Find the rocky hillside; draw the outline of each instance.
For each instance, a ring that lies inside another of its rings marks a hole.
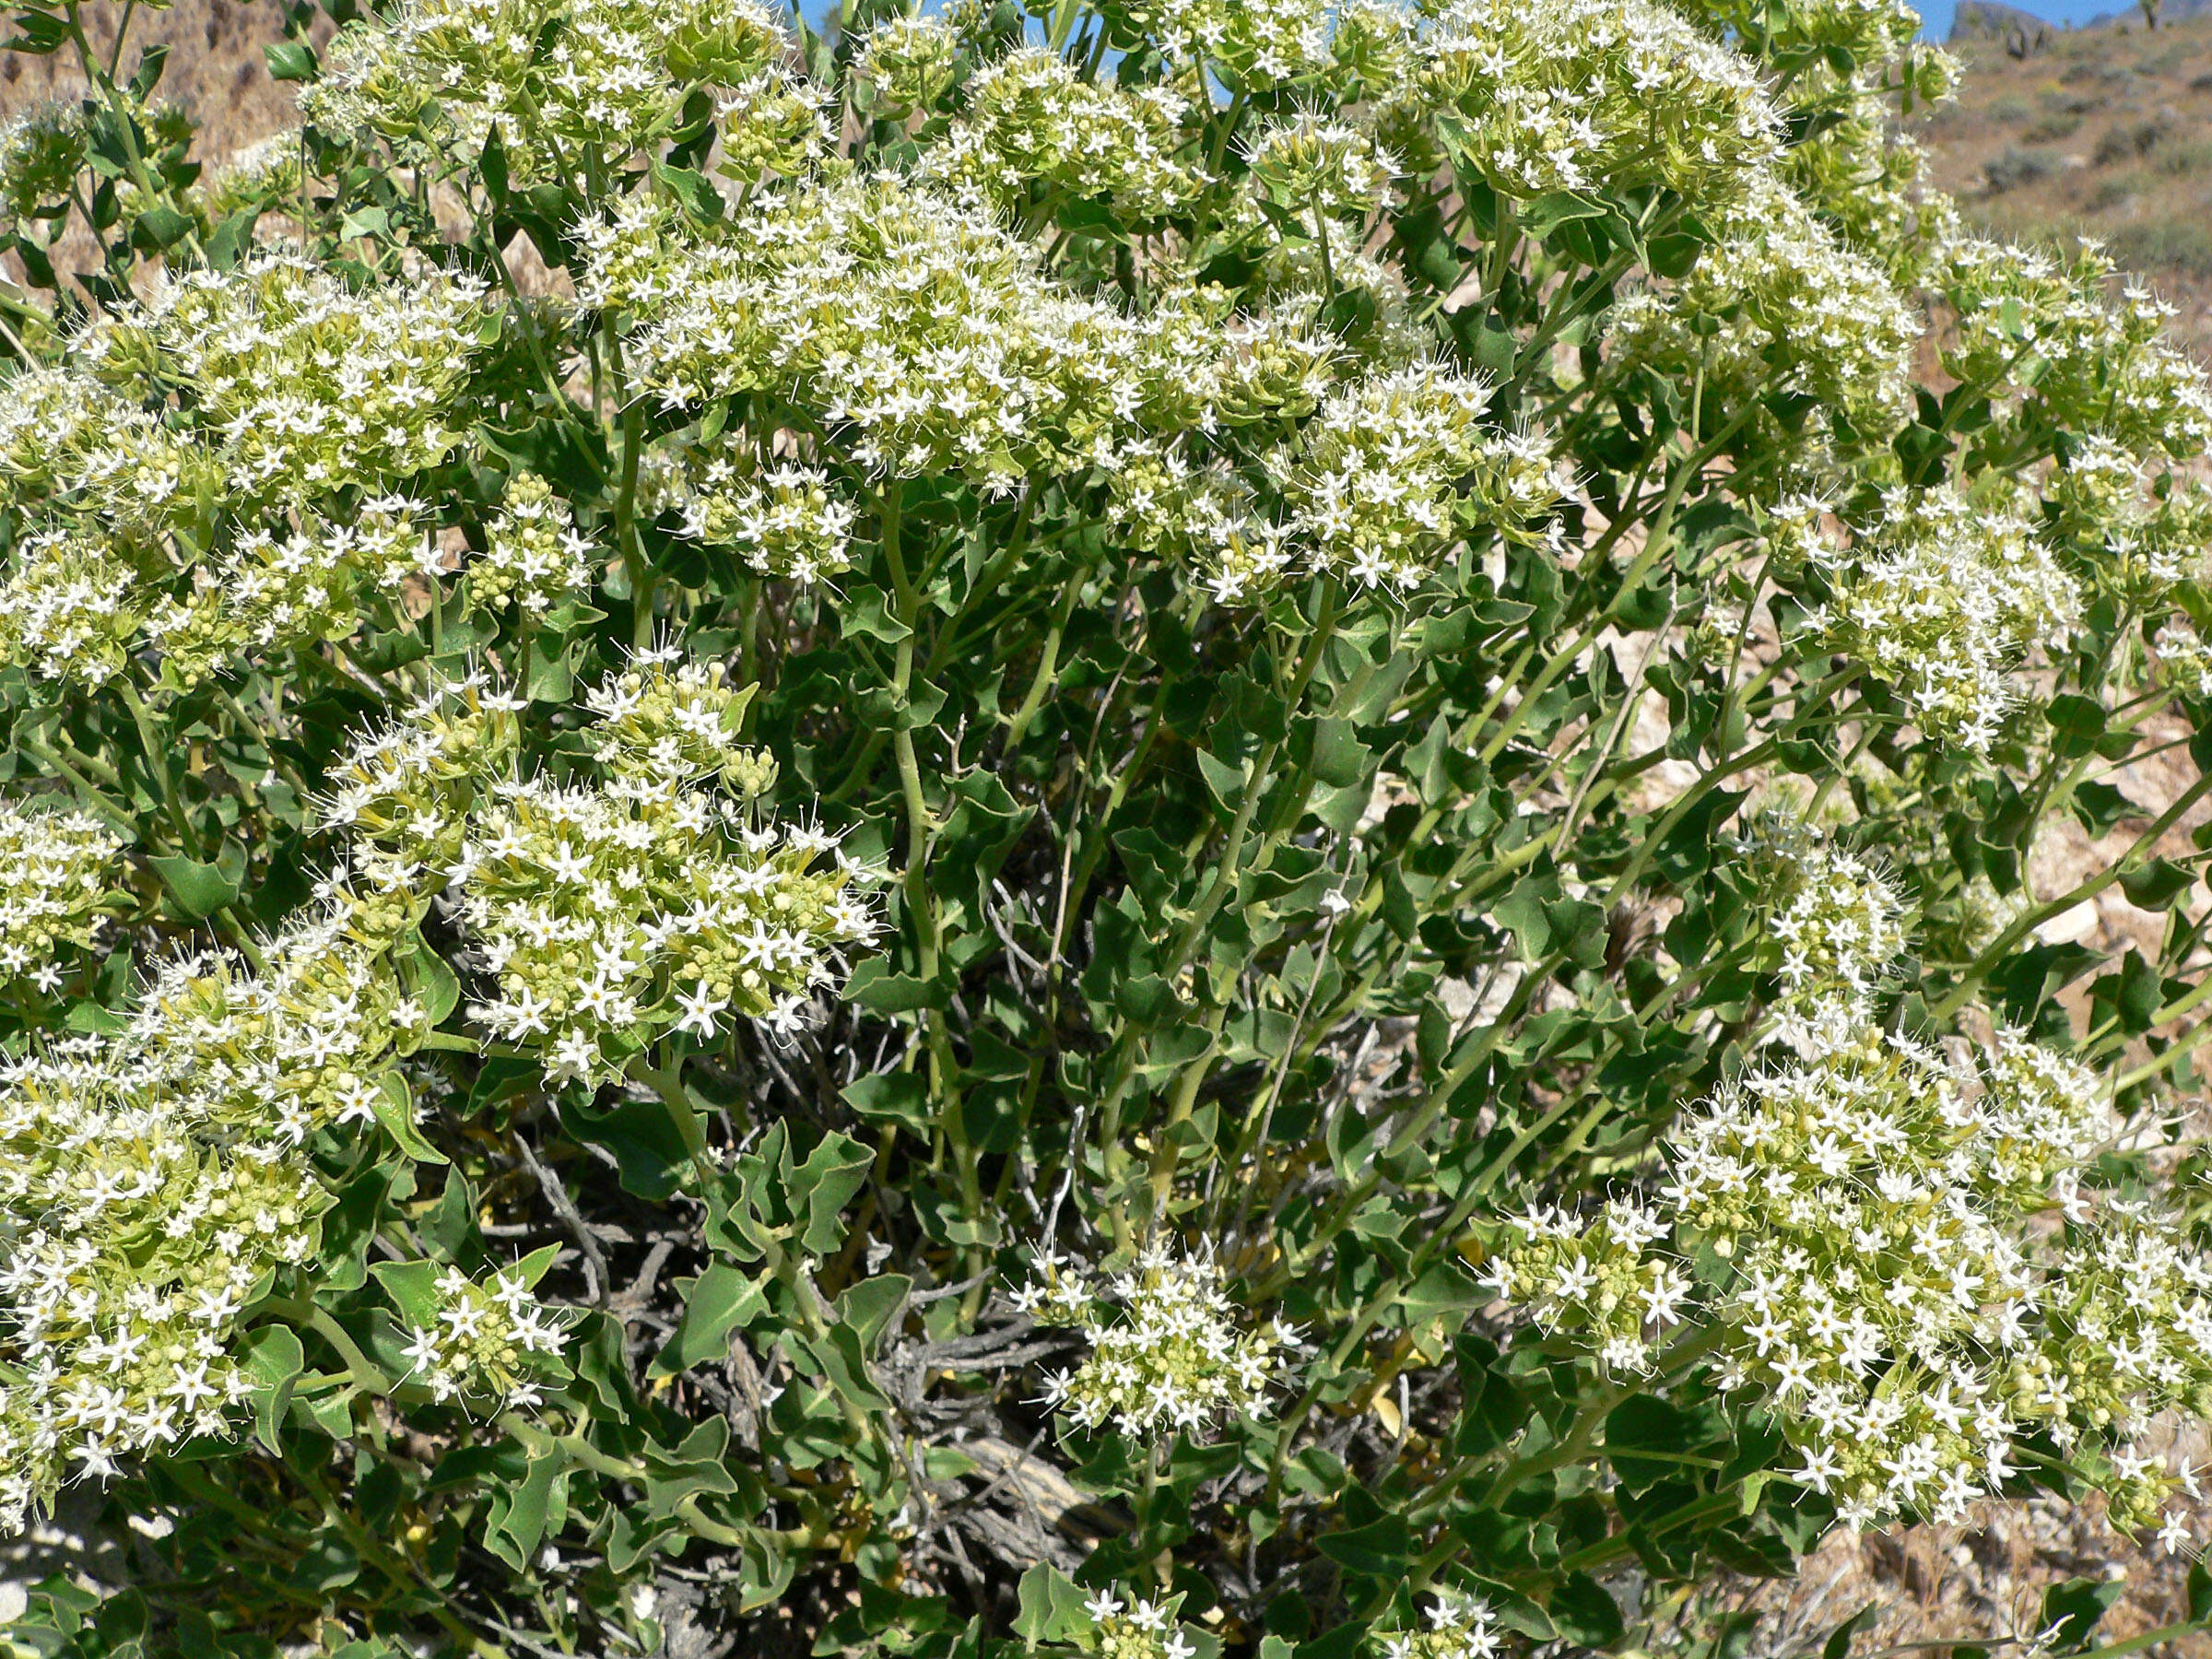
[[[2182,16],[2183,0],[2164,0],[2161,27],[2147,30],[2139,13],[2096,27],[2053,31],[2008,6],[1962,5],[1951,44],[1971,65],[1960,96],[1919,124],[1939,182],[1957,195],[1971,221],[1997,235],[2049,241],[2084,235],[2103,238],[2121,263],[2183,310],[2178,324],[2203,348],[2212,349],[2212,11]]]

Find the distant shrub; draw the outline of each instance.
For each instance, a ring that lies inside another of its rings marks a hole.
[[[2051,176],[2056,170],[2056,159],[2047,151],[2030,148],[2008,147],[1989,161],[1984,168],[1985,187],[1993,194],[2003,194],[2041,181]]]

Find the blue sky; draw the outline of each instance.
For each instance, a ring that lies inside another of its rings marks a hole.
[[[2054,24],[2079,24],[2100,15],[2134,9],[2131,0],[2008,0],[2018,8]],[[1948,33],[1955,0],[1926,0],[1920,6],[1924,19],[1924,31],[1929,38],[1940,41]]]

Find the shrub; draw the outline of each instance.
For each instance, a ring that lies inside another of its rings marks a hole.
[[[1673,1587],[1720,1569],[1783,1572],[1832,1526],[1960,1516],[1981,1497],[2101,1493],[2114,1520],[2183,1547],[2193,1471],[2153,1452],[2152,1419],[2212,1408],[2206,1157],[2181,1134],[2203,1006],[2206,667],[2206,384],[2092,250],[2065,262],[1963,235],[1891,117],[1950,80],[1901,7],[1564,0],[1512,7],[1230,0],[855,9],[828,36],[745,0],[406,0],[275,49],[307,124],[205,171],[151,55],[95,57],[77,10],[15,6],[16,50],[80,54],[91,93],[13,129],[0,464],[6,806],[0,816],[0,1515],[18,1527],[80,1487],[133,1549],[130,1584],[44,1586],[9,1639],[36,1653],[815,1653],[1453,1655],[1646,1641]],[[2122,948],[2046,941],[2044,923],[2117,892],[2149,919]],[[2098,1602],[2073,1589],[2046,1643],[2088,1641]]]

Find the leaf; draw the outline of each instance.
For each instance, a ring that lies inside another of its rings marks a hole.
[[[618,1100],[603,1113],[579,1100],[563,1100],[559,1108],[563,1126],[574,1140],[604,1148],[614,1158],[620,1183],[626,1191],[656,1203],[665,1201],[680,1184],[689,1162],[689,1150],[665,1104],[656,1100]]]
[[[649,1368],[648,1376],[665,1377],[677,1375],[697,1366],[727,1357],[727,1335],[766,1312],[767,1303],[758,1282],[730,1264],[714,1262],[684,1292],[684,1314],[678,1327]]]
[[[304,1364],[304,1351],[297,1335],[283,1325],[266,1325],[254,1330],[244,1351],[244,1371],[254,1382],[249,1396],[254,1416],[256,1439],[271,1453],[278,1453],[277,1426],[281,1422]]]
[[[181,854],[148,858],[148,863],[161,879],[172,899],[174,912],[185,921],[200,921],[229,906],[239,897],[245,867],[244,853],[234,843],[226,841],[215,864],[203,863]]]
[[[1014,1633],[1030,1642],[1075,1641],[1090,1634],[1093,1621],[1085,1608],[1085,1594],[1070,1578],[1047,1563],[1039,1563],[1026,1571],[1018,1584],[1018,1609],[1013,1623]]]
[[[272,79],[281,82],[312,80],[320,74],[316,53],[307,41],[285,41],[265,45],[264,54]]]
[[[927,1088],[924,1079],[915,1072],[894,1072],[867,1075],[846,1086],[841,1096],[859,1115],[871,1121],[889,1123],[919,1135],[927,1135],[935,1124],[927,1110]]]
[[[2126,1579],[2078,1578],[2047,1587],[2042,1599],[2041,1627],[2053,1634],[2054,1646],[2047,1651],[2076,1653],[2088,1650],[2100,1622],[2127,1587]]]
[[[435,1288],[441,1270],[438,1263],[418,1260],[408,1262],[383,1261],[373,1264],[370,1270],[410,1325],[426,1328],[434,1324],[444,1303]]]
[[[460,989],[458,979],[443,959],[418,935],[414,938],[410,960],[415,974],[417,994],[423,1006],[428,1025],[433,1029],[441,1024],[451,1014],[459,1002]]]
[[[1311,722],[1307,761],[1317,780],[1333,787],[1347,788],[1364,781],[1372,764],[1372,754],[1359,740],[1352,722],[1341,718],[1326,717]]]
[[[417,1128],[412,1102],[405,1079],[397,1071],[386,1071],[371,1101],[377,1120],[404,1152],[416,1161],[444,1165],[449,1160],[425,1139]]]
[[[1402,1575],[1417,1555],[1410,1528],[1401,1515],[1386,1514],[1364,1525],[1323,1535],[1316,1541],[1321,1550],[1350,1571],[1371,1578],[1388,1579]]]
[[[806,1221],[799,1239],[803,1248],[818,1256],[830,1253],[842,1242],[843,1233],[839,1221],[842,1209],[865,1182],[874,1163],[874,1153],[844,1135],[833,1132],[826,1135],[804,1162],[792,1171],[787,1196],[794,1215],[803,1214]]]
[[[566,1455],[555,1447],[531,1456],[523,1482],[512,1488],[505,1512],[487,1526],[486,1542],[520,1571],[527,1569],[545,1535],[555,1481],[566,1468]],[[512,1554],[500,1547],[504,1540],[513,1546]]]
[[[850,977],[843,992],[848,1002],[878,1014],[908,1013],[945,1007],[949,1003],[947,989],[922,979],[918,974],[894,972],[883,959],[877,958],[860,963]]]
[[[1833,1630],[1822,1646],[1820,1659],[1848,1659],[1854,1636],[1870,1622],[1879,1608],[1879,1603],[1868,1603]]]
[[[2119,883],[2129,902],[2145,911],[2162,912],[2170,908],[2196,881],[2194,872],[2159,857],[2119,876]]]

